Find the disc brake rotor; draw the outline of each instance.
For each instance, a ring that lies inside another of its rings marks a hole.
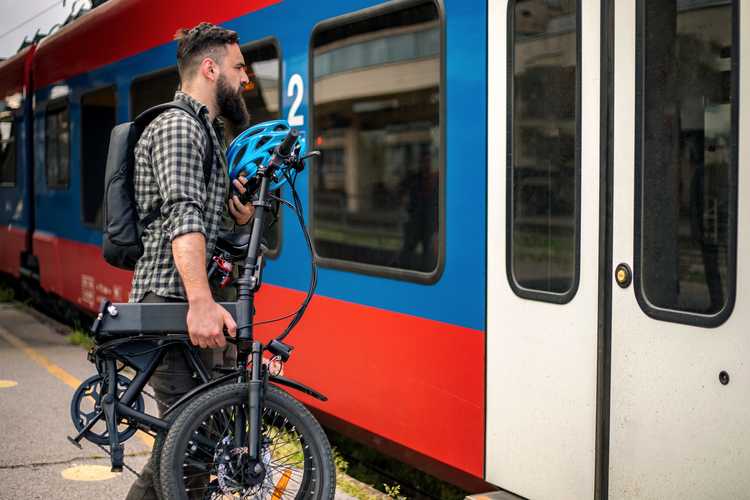
[[[267,472],[272,459],[271,454],[265,445],[261,453],[261,469],[258,473],[253,471],[255,466],[248,462],[248,447],[233,447],[233,438],[226,435],[218,445],[214,457],[214,463],[218,464],[216,470],[216,478],[220,491],[225,495],[232,495],[240,491],[247,494],[246,489],[260,486],[265,489],[269,487],[274,488],[273,481]]]

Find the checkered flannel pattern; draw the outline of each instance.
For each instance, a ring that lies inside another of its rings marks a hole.
[[[207,245],[206,253],[207,265],[212,255],[216,240],[226,214],[226,204],[229,189],[222,124],[218,118],[210,128],[213,143],[214,159],[207,189],[204,178],[203,161],[207,146],[205,129],[195,119],[179,109],[171,109],[162,113],[147,126],[135,148],[135,195],[139,218],[143,218],[155,208],[160,207],[160,215],[143,233],[144,253],[136,265],[129,301],[138,303],[148,291],[164,297],[185,298],[184,286],[175,265],[171,248],[171,241],[183,234],[198,232],[205,236]],[[186,102],[197,111],[202,120],[208,121],[208,108],[179,90],[174,98]]]

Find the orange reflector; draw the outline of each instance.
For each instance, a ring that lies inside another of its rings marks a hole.
[[[280,500],[283,494],[286,489],[291,476],[291,471],[292,470],[288,469],[283,472],[282,476],[279,481],[276,485],[272,496],[272,500]]]

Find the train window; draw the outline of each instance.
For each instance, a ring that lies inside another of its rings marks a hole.
[[[259,123],[280,118],[280,73],[281,69],[279,55],[279,49],[273,41],[265,41],[241,47],[247,69],[248,76],[250,80],[243,91],[243,98],[250,116],[250,120],[246,128]],[[242,131],[233,129],[227,126],[227,143]]]
[[[144,111],[156,105],[167,102],[172,101],[179,86],[179,76],[176,68],[170,68],[170,69],[134,80],[131,86],[131,117],[134,118]]]
[[[16,185],[16,151],[15,130],[16,126],[12,113],[4,113],[0,115],[0,187],[11,187]]]
[[[510,89],[508,163],[509,198],[508,203],[508,271],[511,287],[521,297],[560,303],[569,301],[575,293],[578,280],[579,210],[579,116],[578,107],[580,102],[578,4],[577,0],[518,0],[509,3],[511,71],[508,76]]]
[[[47,186],[54,189],[67,189],[70,171],[69,167],[70,155],[69,120],[67,103],[53,103],[48,104],[45,121],[45,167]]]
[[[243,91],[243,97],[250,116],[248,127],[262,122],[281,118],[280,111],[281,85],[280,70],[281,72],[279,49],[274,41],[263,41],[245,46],[242,50],[250,81]],[[278,254],[280,247],[280,232],[281,224],[269,217],[264,237],[269,250],[268,256],[273,257]],[[227,143],[231,142],[242,130],[236,130],[228,123],[225,128]],[[278,210],[279,218],[282,212]],[[281,194],[276,192],[276,197]]]
[[[116,122],[116,99],[114,86],[84,94],[81,99],[81,166],[82,170],[81,181],[81,198],[83,223],[98,227],[102,226],[102,209],[103,191],[105,169],[110,133]]]
[[[737,16],[738,1],[642,1],[639,5],[639,98],[637,173],[640,185],[636,234],[639,299],[646,312],[662,319],[713,326],[725,320],[734,304],[737,207],[737,105],[738,101]]]
[[[311,167],[312,209],[312,232],[317,255],[323,264],[422,281],[435,279],[438,273],[442,242],[441,220],[442,148],[440,119],[441,99],[441,20],[436,4],[429,2],[403,8],[392,8],[332,21],[317,28],[312,36],[313,114],[313,143],[323,157]]]

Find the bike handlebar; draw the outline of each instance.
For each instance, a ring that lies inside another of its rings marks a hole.
[[[277,151],[278,155],[283,157],[287,157],[291,154],[293,146],[295,144],[299,134],[297,130],[293,128],[291,128],[286,136],[278,147]]]

